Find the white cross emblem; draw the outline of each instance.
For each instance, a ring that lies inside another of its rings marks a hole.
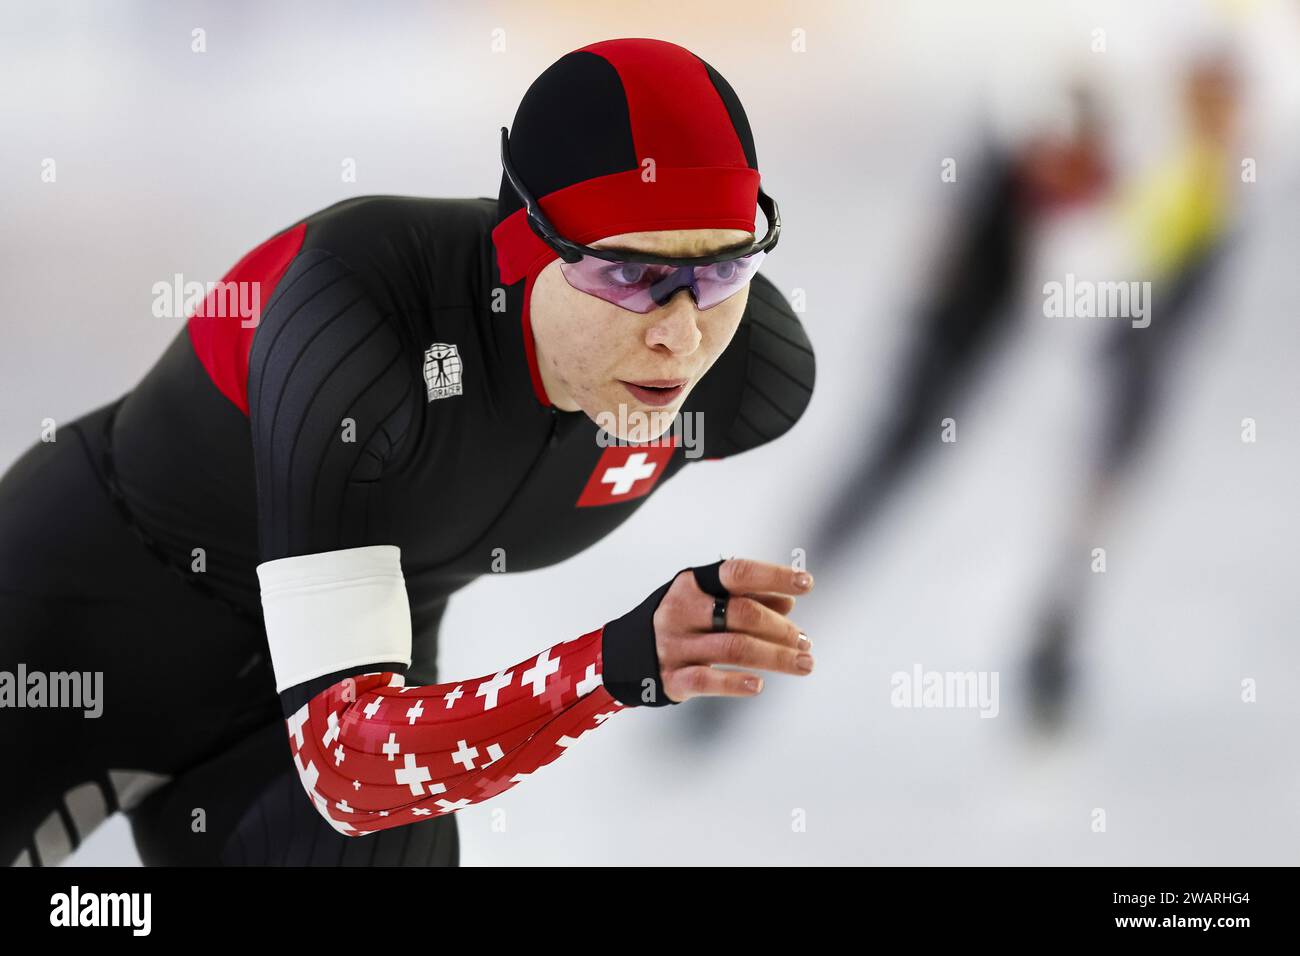
[[[613,485],[610,490],[611,495],[620,495],[628,493],[636,482],[654,475],[657,465],[647,463],[647,455],[641,451],[630,455],[622,466],[607,468],[601,479],[601,483]]]
[[[302,730],[303,726],[309,718],[308,705],[304,704],[301,708],[292,715],[288,720],[289,729],[291,734],[295,740],[297,746],[301,748],[304,742],[303,732]]]
[[[312,798],[319,811],[333,829],[345,834],[353,831],[354,829],[351,825],[345,822],[337,820],[330,815],[328,811],[328,803],[318,794],[313,793]]]
[[[418,717],[420,717],[423,713],[422,699],[418,699],[416,704],[407,710],[410,725],[414,725]]]
[[[319,777],[319,772],[312,761],[308,761],[305,767],[301,765],[299,755],[295,755],[294,760],[298,770],[301,782],[304,788],[310,793],[314,792],[316,783]]]
[[[582,696],[594,690],[598,687],[602,685],[603,681],[601,675],[596,674],[595,665],[590,663],[586,669],[584,677],[577,685],[578,695]]]
[[[381,748],[383,752],[387,755],[390,762],[394,760],[394,756],[400,752],[400,746],[397,742],[395,732],[391,732],[388,740]]]
[[[382,702],[381,698],[376,697],[364,708],[364,712],[366,719],[370,719],[374,717],[380,709]]]
[[[533,683],[533,697],[539,696],[543,693],[547,677],[559,671],[560,665],[558,661],[550,657],[550,648],[538,655],[535,665],[524,672],[521,680],[522,684]]]
[[[395,783],[409,785],[412,795],[421,795],[424,791],[422,784],[431,780],[431,774],[427,767],[417,766],[415,762],[415,755],[408,752],[405,756],[404,767],[395,771]]]
[[[483,710],[490,710],[497,706],[499,690],[509,686],[512,680],[513,672],[503,671],[491,678],[480,683],[476,696],[487,698]]]
[[[474,769],[474,759],[478,754],[477,748],[468,747],[466,739],[458,741],[458,750],[452,754],[452,758],[453,762],[460,763],[466,770],[470,770]]]
[[[340,731],[337,711],[330,713],[327,721],[328,727],[327,731],[322,738],[322,746],[326,748],[338,738]]]

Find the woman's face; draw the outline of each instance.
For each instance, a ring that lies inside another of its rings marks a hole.
[[[549,263],[538,275],[531,292],[530,313],[538,363],[546,393],[555,407],[568,411],[581,410],[618,438],[645,442],[663,434],[694,387],[726,348],[738,326],[748,298],[749,285],[710,309],[700,312],[688,290],[680,290],[664,305],[644,314],[629,311],[571,287],[560,272],[560,260]],[[596,248],[616,247],[665,256],[682,257],[705,255],[753,241],[753,233],[732,229],[704,229],[638,232],[615,235],[590,244]],[[653,387],[681,383],[680,390]]]

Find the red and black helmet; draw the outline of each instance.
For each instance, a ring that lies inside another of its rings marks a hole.
[[[514,171],[560,234],[575,244],[628,232],[704,228],[754,230],[760,180],[752,134],[744,109],[731,86],[712,66],[682,46],[655,39],[633,38],[600,41],[567,54],[543,72],[525,93],[509,131],[508,148]],[[534,276],[558,255],[531,227],[520,196],[503,172],[498,201],[498,221],[493,234],[502,282],[509,284]]]

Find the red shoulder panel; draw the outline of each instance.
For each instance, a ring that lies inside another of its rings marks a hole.
[[[195,352],[215,386],[246,415],[248,414],[247,381],[250,351],[263,309],[303,243],[306,225],[301,223],[266,241],[246,254],[227,273],[188,320],[188,333]],[[227,305],[236,298],[257,304],[255,316],[246,319]]]

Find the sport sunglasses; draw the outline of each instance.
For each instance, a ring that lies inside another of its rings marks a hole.
[[[501,127],[501,157],[504,174],[524,206],[531,229],[561,257],[560,271],[571,287],[633,312],[645,314],[667,303],[677,291],[688,288],[699,310],[711,309],[742,289],[753,278],[767,253],[775,248],[780,232],[780,215],[776,202],[759,187],[757,203],[767,219],[767,235],[753,243],[709,255],[694,257],[668,257],[632,251],[616,251],[581,245],[561,236],[518,176],[509,157],[507,128]]]

